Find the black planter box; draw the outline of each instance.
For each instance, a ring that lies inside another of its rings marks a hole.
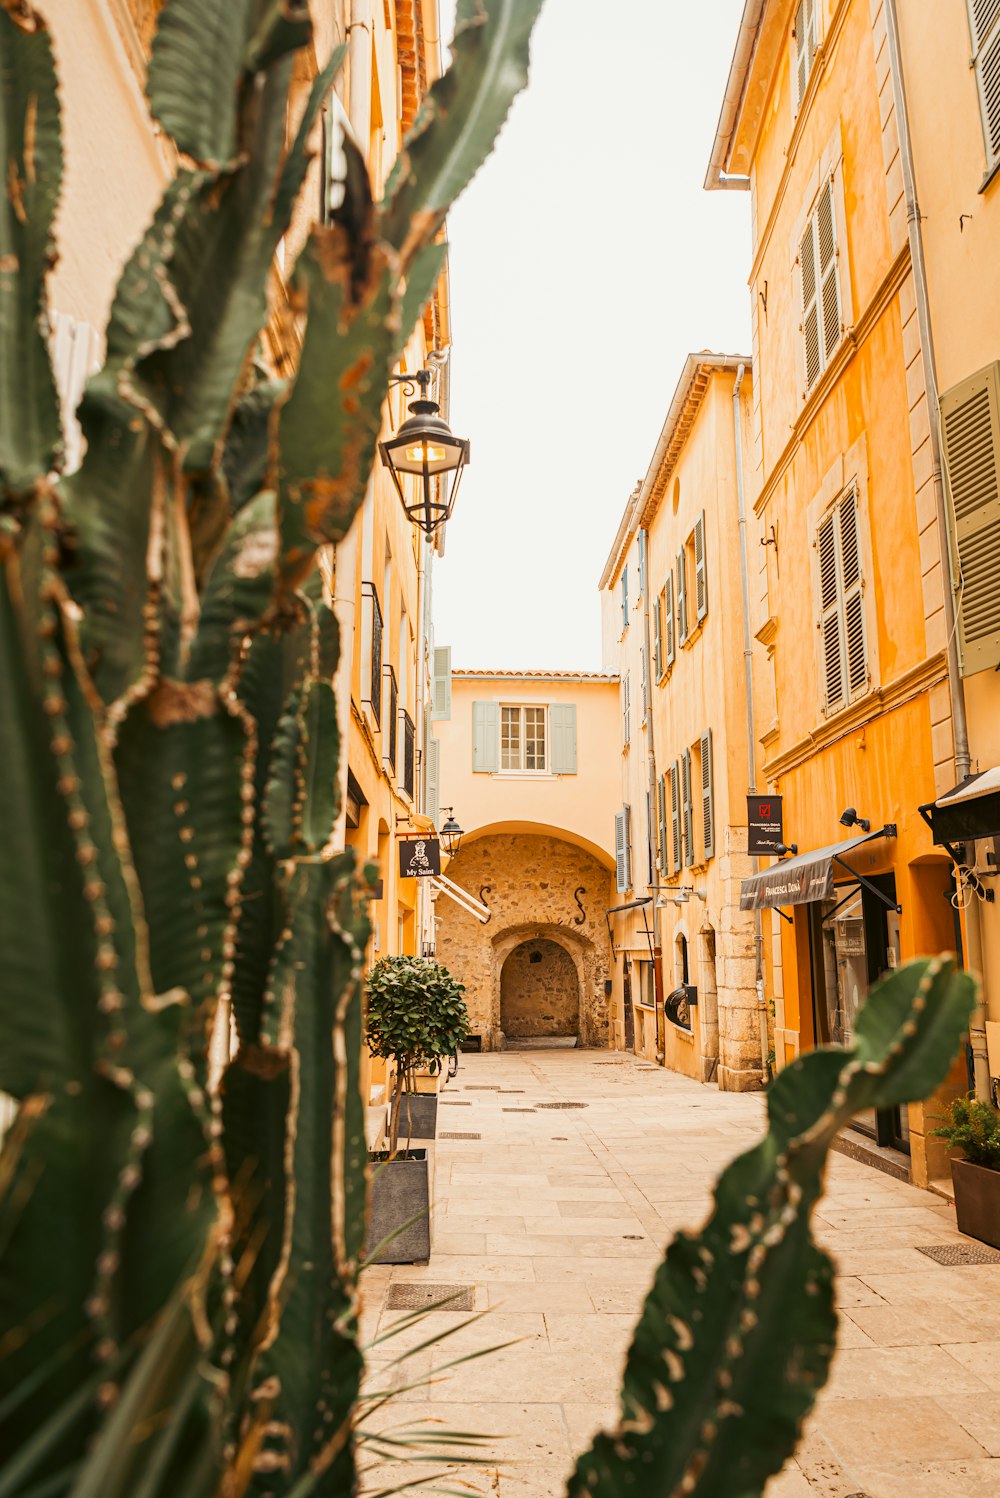
[[[951,1166],[955,1197],[957,1225],[960,1232],[996,1248],[1000,1248],[1000,1171],[973,1164],[967,1160],[952,1158]]]
[[[436,1136],[436,1127],[438,1104],[438,1094],[434,1093],[413,1093],[403,1096],[400,1103],[399,1132],[398,1136],[400,1144],[405,1146],[407,1138],[415,1140],[433,1140]]]
[[[391,1160],[385,1152],[373,1152],[370,1156],[372,1171],[369,1199],[369,1216],[365,1250],[366,1256],[392,1235],[391,1239],[370,1261],[379,1264],[424,1263],[430,1259],[430,1206],[428,1153],[426,1149],[411,1149],[399,1153]]]

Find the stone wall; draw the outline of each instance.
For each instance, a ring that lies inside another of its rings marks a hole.
[[[580,1009],[580,984],[575,962],[565,947],[549,939],[536,939],[521,944],[508,955],[501,970],[501,1028],[506,1038],[577,1035],[579,1031]]]
[[[604,989],[611,972],[605,912],[615,901],[612,873],[584,850],[554,837],[529,834],[501,834],[466,842],[447,870],[447,876],[491,908],[489,924],[483,924],[443,895],[435,902],[437,957],[465,986],[473,1033],[480,1035],[485,1050],[502,1046],[501,1005],[501,975],[506,959],[525,942],[552,941],[569,955],[576,972],[579,998],[578,1029],[581,1045],[608,1046],[610,1001]]]

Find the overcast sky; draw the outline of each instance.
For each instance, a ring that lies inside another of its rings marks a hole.
[[[452,645],[454,667],[600,669],[598,581],[631,488],[645,473],[687,352],[705,348],[729,353],[749,351],[749,199],[742,192],[706,193],[702,187],[742,8],[741,0],[704,0],[696,6],[657,0],[546,0],[534,37],[530,84],[515,105],[495,152],[449,218],[453,335],[452,428],[471,440],[471,457],[435,577],[436,643]],[[453,31],[454,0],[442,0],[443,35]]]

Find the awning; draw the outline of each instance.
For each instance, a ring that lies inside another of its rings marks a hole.
[[[940,845],[965,843],[976,839],[1000,835],[1000,767],[995,767],[968,777],[936,800],[919,808],[926,821],[930,824],[934,843]]]
[[[740,910],[755,910],[810,903],[834,898],[834,866],[859,847],[877,838],[895,835],[895,826],[888,824],[878,830],[780,861],[741,883]],[[855,874],[846,863],[843,871]]]

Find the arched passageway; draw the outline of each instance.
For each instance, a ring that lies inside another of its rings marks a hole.
[[[500,1028],[507,1040],[550,1037],[570,1037],[578,1035],[580,1024],[580,983],[576,963],[563,946],[549,939],[523,941],[506,958],[501,969],[500,998]]]

